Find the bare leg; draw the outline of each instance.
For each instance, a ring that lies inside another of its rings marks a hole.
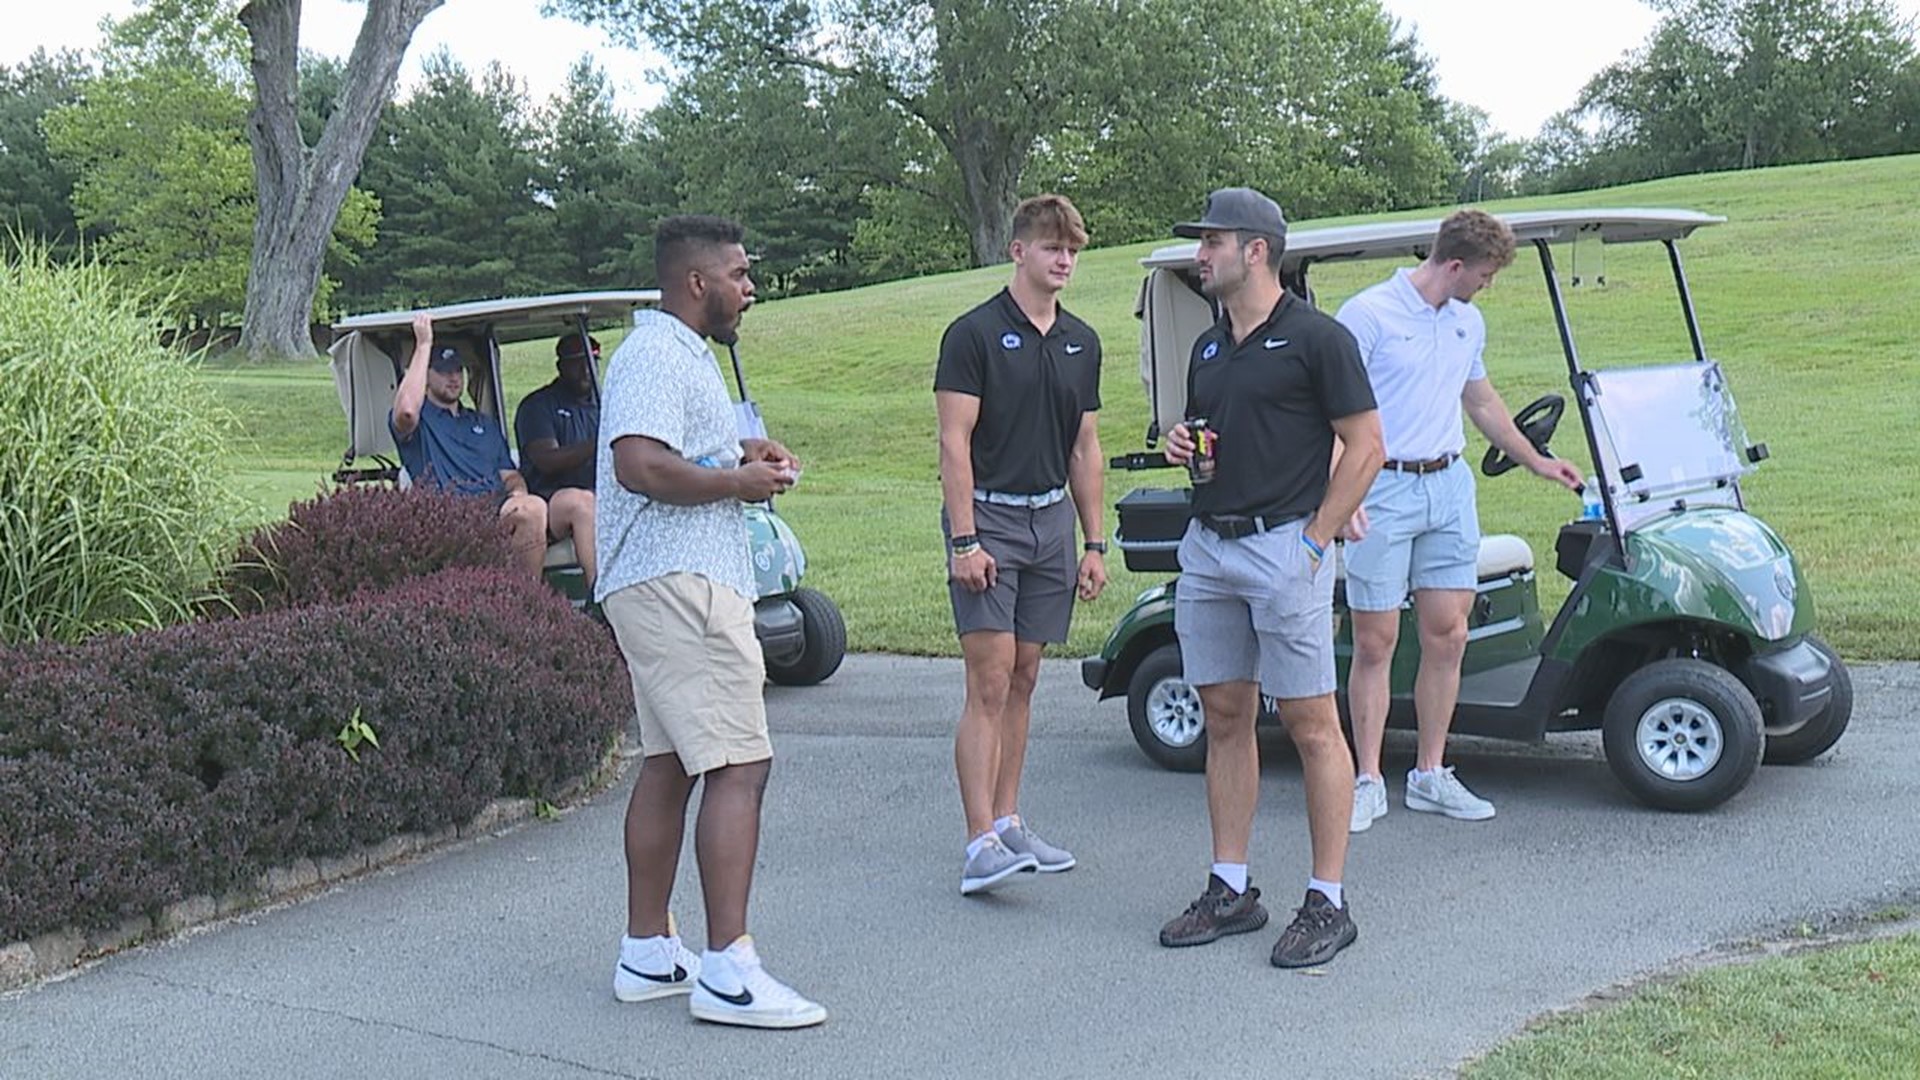
[[[1207,734],[1206,783],[1214,862],[1246,863],[1259,786],[1259,757],[1255,726],[1259,695],[1257,682],[1237,681],[1199,687]]]
[[[1400,611],[1370,612],[1356,610],[1350,613],[1353,628],[1354,648],[1348,684],[1348,693],[1353,732],[1355,762],[1359,773],[1381,776],[1381,756],[1390,698],[1391,663],[1397,645]]]
[[[969,839],[992,830],[994,801],[1002,757],[1002,718],[1005,713],[1017,649],[1011,632],[975,631],[961,636],[966,680],[966,698],[955,740],[955,764]]]
[[[1421,654],[1414,692],[1418,729],[1418,769],[1433,771],[1442,766],[1446,741],[1458,698],[1461,665],[1467,638],[1467,621],[1475,595],[1472,590],[1419,590],[1414,594]]]
[[[992,811],[995,820],[1016,813],[1018,806],[1018,799],[1028,741],[1031,712],[1031,698],[1036,685],[1044,643],[1017,641],[1006,697],[998,724],[1000,742],[997,774],[993,790]]]
[[[627,935],[634,937],[650,937],[667,934],[669,906],[683,839],[686,809],[695,781],[682,770],[678,756],[670,752],[645,758],[629,801],[624,827],[628,885]]]
[[[577,559],[583,570],[589,590],[598,576],[594,538],[595,498],[593,492],[576,488],[564,488],[555,492],[549,506],[548,531],[557,539],[572,538]]]
[[[508,497],[500,508],[500,518],[508,527],[510,544],[521,567],[537,579],[541,574],[545,555],[547,530],[547,507],[544,500],[529,494],[515,494]]]
[[[721,951],[746,932],[747,909],[758,845],[762,801],[771,766],[771,760],[725,767],[704,774],[704,789],[696,829],[696,850],[706,911],[709,947]]]
[[[1279,701],[1279,714],[1299,752],[1302,763],[1311,841],[1313,877],[1329,882],[1340,882],[1347,850],[1355,774],[1341,730],[1333,696],[1329,693],[1318,697]]]

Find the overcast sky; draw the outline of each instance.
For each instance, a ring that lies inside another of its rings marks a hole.
[[[1433,56],[1443,94],[1486,110],[1495,127],[1515,137],[1531,137],[1548,116],[1568,106],[1590,76],[1644,41],[1657,19],[1642,0],[1383,0],[1388,12],[1414,26],[1426,51]],[[657,56],[609,44],[602,33],[563,19],[542,19],[539,0],[451,0],[425,20],[411,47],[402,75],[403,90],[417,80],[420,59],[443,45],[472,70],[498,59],[525,81],[535,99],[544,99],[562,85],[568,67],[584,52],[591,52],[612,78],[624,108],[641,108],[657,99],[659,91],[650,78],[661,62]],[[134,0],[59,0],[15,5],[0,43],[0,63],[17,63],[37,47],[89,49],[98,41],[99,20],[135,11]],[[347,0],[305,0],[302,22],[302,46],[342,57],[349,53],[365,7]],[[1910,19],[1920,15],[1920,0],[1896,0],[1894,5]]]

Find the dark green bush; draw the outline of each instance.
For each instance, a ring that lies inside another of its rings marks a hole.
[[[620,656],[603,626],[572,611],[556,593],[512,570],[452,569],[353,599],[63,646],[0,648],[0,944],[63,926],[104,927],[193,895],[224,891],[302,857],[329,857],[408,831],[432,831],[467,820],[496,796],[548,794],[595,766],[632,713],[630,690]],[[362,745],[356,763],[335,737],[355,713],[378,734],[378,748]]]

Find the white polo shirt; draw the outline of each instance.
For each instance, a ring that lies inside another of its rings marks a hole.
[[[1411,282],[1411,269],[1400,269],[1394,276],[1355,295],[1340,308],[1336,317],[1356,337],[1378,406],[1388,460],[1419,461],[1462,452],[1465,445],[1461,400],[1466,383],[1486,377],[1482,356],[1486,335],[1483,317],[1473,304],[1451,299],[1438,309],[1424,299]]]

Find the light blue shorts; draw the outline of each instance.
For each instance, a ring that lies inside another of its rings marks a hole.
[[[1257,680],[1265,696],[1281,699],[1313,698],[1334,692],[1335,680],[1331,602],[1335,575],[1331,558],[1315,568],[1301,539],[1305,518],[1267,532],[1228,541],[1194,520],[1190,522],[1178,552],[1182,572],[1175,591],[1175,626],[1181,649],[1184,679],[1194,686]]]
[[[1347,602],[1352,610],[1374,612],[1397,610],[1406,600],[1410,589],[1473,590],[1477,585],[1477,566],[1481,536],[1475,500],[1475,482],[1470,465],[1462,457],[1443,470],[1425,475],[1381,470],[1364,501],[1369,523],[1365,540],[1345,542],[1344,557]]]

